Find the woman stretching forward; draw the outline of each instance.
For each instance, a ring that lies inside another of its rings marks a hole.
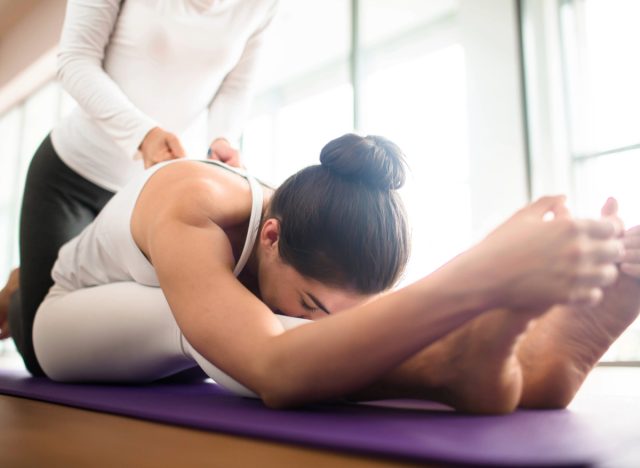
[[[360,397],[414,396],[438,399],[465,411],[508,412],[517,405],[552,406],[567,404],[596,360],[637,314],[640,288],[635,279],[617,272],[616,261],[631,273],[637,266],[624,256],[614,201],[606,203],[603,220],[571,220],[560,197],[547,197],[527,206],[479,243],[430,275],[403,289],[381,295],[395,284],[407,261],[409,243],[404,211],[396,190],[404,183],[404,165],[400,149],[384,138],[346,135],[327,144],[321,154],[321,165],[308,167],[288,179],[275,193],[245,174],[214,162],[178,161],[156,165],[117,194],[89,227],[62,248],[52,273],[55,283],[36,314],[33,338],[38,361],[47,376],[58,381],[142,382],[167,377],[199,364],[214,380],[243,395],[258,395],[268,406],[283,407],[342,396]],[[633,229],[624,242],[638,248]],[[623,298],[613,294],[621,288],[630,290]]]

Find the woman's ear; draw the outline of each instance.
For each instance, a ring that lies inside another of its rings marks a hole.
[[[266,252],[272,252],[278,253],[278,244],[280,233],[280,221],[274,218],[270,218],[265,220],[263,224],[260,232],[259,241],[261,245]]]

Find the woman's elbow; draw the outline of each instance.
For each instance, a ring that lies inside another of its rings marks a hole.
[[[291,408],[295,405],[283,395],[275,393],[262,393],[261,398],[262,402],[269,408],[278,410]]]
[[[274,372],[268,372],[263,374],[264,376],[256,386],[256,393],[266,406],[273,409],[284,409],[294,407],[300,398],[298,390],[296,391],[295,379],[283,377],[278,371]]]
[[[299,407],[308,404],[324,401],[344,401],[345,394],[337,392],[332,389],[327,389],[319,390],[317,381],[307,384],[299,382],[287,382],[279,388],[272,387],[259,393],[260,398],[267,407],[274,409],[289,409]]]
[[[256,392],[266,406],[275,409],[286,409],[302,405],[316,400],[313,390],[314,387],[312,383],[306,382],[309,380],[306,375],[288,371],[282,366],[264,366],[265,372],[261,372],[261,377],[257,385]]]
[[[65,87],[74,80],[74,77],[79,78],[80,76],[85,77],[87,73],[92,73],[102,68],[101,58],[91,56],[79,53],[75,51],[62,50],[57,54],[56,69],[56,79]]]
[[[70,67],[72,67],[73,55],[66,51],[61,51],[57,53],[56,68],[56,77],[59,82],[64,82],[65,79],[68,73],[67,72]]]

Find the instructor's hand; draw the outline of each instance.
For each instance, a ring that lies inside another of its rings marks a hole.
[[[208,154],[208,159],[220,161],[234,167],[242,167],[240,160],[240,154],[238,150],[232,147],[230,143],[225,138],[217,138],[211,143]]]
[[[156,127],[148,132],[139,148],[142,154],[145,169],[161,162],[173,159],[184,158],[185,152],[177,136],[158,127]]]

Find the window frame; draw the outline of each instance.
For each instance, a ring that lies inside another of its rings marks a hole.
[[[529,151],[531,159],[531,179],[533,196],[538,196],[548,193],[565,193],[569,195],[568,203],[572,209],[576,209],[579,183],[577,177],[581,164],[595,159],[612,158],[625,152],[640,149],[640,143],[621,147],[610,147],[591,152],[578,151],[574,142],[572,114],[576,99],[581,99],[573,92],[570,80],[571,66],[568,48],[563,36],[562,8],[570,4],[584,5],[584,0],[549,0],[542,2],[535,0],[517,0],[520,5],[520,19],[522,34],[527,121],[529,136]],[[600,361],[598,365],[607,366],[640,366],[640,354],[637,359]]]

